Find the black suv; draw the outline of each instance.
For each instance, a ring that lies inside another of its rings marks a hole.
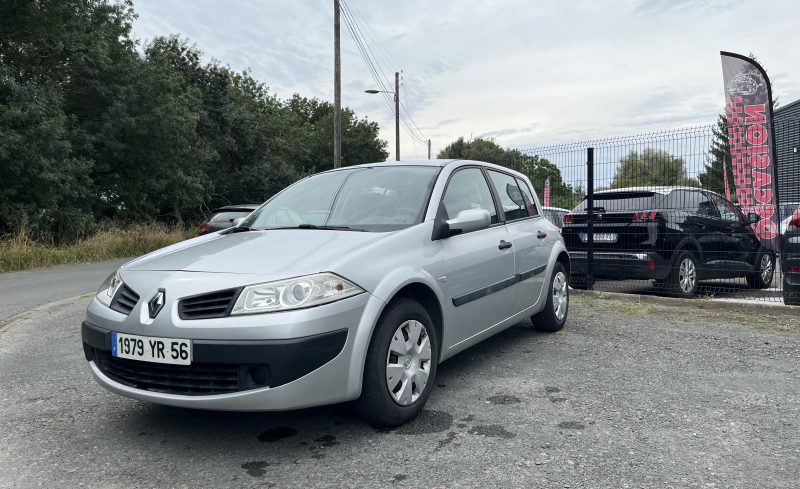
[[[594,197],[593,254],[593,276],[605,279],[654,279],[659,287],[687,296],[695,295],[700,280],[745,277],[750,288],[769,288],[773,279],[775,268],[775,254],[763,247],[751,227],[760,217],[756,214],[744,215],[735,205],[716,193],[692,187],[635,187],[596,192]],[[571,279],[572,287],[585,287],[587,255],[587,201],[583,200],[565,219],[562,233],[571,258],[573,273]]]

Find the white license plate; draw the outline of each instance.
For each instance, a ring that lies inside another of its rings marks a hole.
[[[190,365],[192,360],[192,345],[191,340],[142,336],[112,332],[112,356],[120,358],[159,363],[185,365]]]
[[[594,233],[594,243],[616,243],[618,239],[618,233]],[[588,241],[588,233],[580,233],[580,237],[583,243]]]

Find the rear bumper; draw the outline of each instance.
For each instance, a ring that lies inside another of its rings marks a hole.
[[[654,279],[663,280],[669,275],[670,269],[669,260],[664,258],[658,253],[638,252],[595,252],[593,254],[593,264],[592,271],[595,278],[619,280],[634,279]],[[572,270],[576,273],[585,275],[587,271],[587,251],[569,251]]]

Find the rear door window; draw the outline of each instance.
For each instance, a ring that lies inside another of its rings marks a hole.
[[[529,216],[527,201],[515,178],[509,175],[495,171],[489,170],[488,173],[498,194],[505,218],[508,221],[524,218]]]
[[[665,207],[672,209],[680,209],[708,217],[718,217],[716,205],[710,200],[707,194],[701,191],[683,190],[675,190],[669,194]]]

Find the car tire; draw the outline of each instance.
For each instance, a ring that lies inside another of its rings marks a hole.
[[[690,251],[683,251],[678,254],[668,280],[669,286],[672,293],[680,297],[693,297],[696,295],[698,286],[698,270],[699,272],[698,262],[695,254]]]
[[[747,282],[750,289],[765,289],[770,287],[774,278],[775,264],[775,257],[771,253],[761,252],[756,258],[756,270],[747,275]]]
[[[784,304],[787,305],[800,306],[800,286],[793,285],[789,284],[788,280],[784,274],[783,283],[783,294]]]
[[[435,384],[439,355],[439,337],[430,316],[422,305],[410,299],[401,298],[392,302],[381,315],[370,342],[365,362],[361,397],[354,402],[355,411],[364,419],[374,424],[384,426],[398,426],[416,417],[422,410]]]
[[[561,330],[566,322],[569,309],[569,291],[567,274],[564,267],[561,263],[556,262],[550,279],[545,290],[547,297],[545,308],[540,312],[532,317],[533,326],[537,330],[543,332],[552,333]]]

